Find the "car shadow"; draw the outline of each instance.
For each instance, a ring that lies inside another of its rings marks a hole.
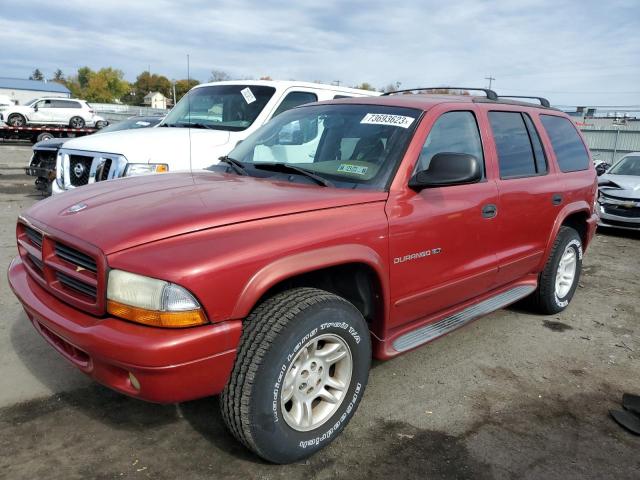
[[[36,379],[54,393],[51,397],[33,400],[22,404],[20,411],[26,412],[30,418],[59,409],[70,407],[93,419],[113,428],[134,432],[185,422],[195,431],[215,447],[241,460],[259,464],[266,463],[245,449],[228,431],[221,416],[218,397],[210,397],[178,404],[156,404],[143,401],[121,394],[97,383],[87,377],[63,358],[38,335],[24,313],[21,314],[10,330],[10,338],[13,349],[23,364]],[[184,445],[186,452],[190,446]]]
[[[631,230],[621,229],[609,227],[598,226],[597,230],[597,234],[609,237],[627,238],[632,239],[640,240],[640,230]]]

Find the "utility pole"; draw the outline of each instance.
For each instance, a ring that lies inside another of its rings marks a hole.
[[[485,79],[489,81],[488,89],[491,89],[492,87],[492,81],[495,81],[496,79],[496,78],[489,75],[488,77],[484,77]]]

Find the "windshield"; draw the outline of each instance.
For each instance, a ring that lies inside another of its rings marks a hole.
[[[251,135],[230,153],[229,157],[241,162],[247,174],[258,176],[278,176],[291,180],[310,181],[292,170],[267,168],[266,164],[285,164],[297,167],[327,180],[336,186],[346,188],[385,189],[406,149],[421,114],[419,110],[375,105],[329,104],[295,108],[280,115]]]
[[[146,128],[151,127],[157,125],[161,121],[163,117],[159,116],[157,117],[137,117],[124,120],[118,122],[110,125],[101,129],[98,133],[106,133],[111,132],[131,129]]]
[[[39,100],[39,98],[35,98],[31,100],[24,104],[25,106],[29,106],[33,104],[37,101]]]
[[[273,87],[250,85],[215,85],[195,88],[182,98],[167,116],[162,125],[170,127],[183,127],[196,126],[215,129],[235,131],[241,131],[247,129],[256,119],[276,91]]]
[[[606,174],[623,175],[640,176],[640,156],[626,156],[614,165]]]

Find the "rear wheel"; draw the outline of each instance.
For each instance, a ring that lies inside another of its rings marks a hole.
[[[312,288],[297,288],[279,294],[267,300],[255,309],[246,321],[232,375],[221,396],[222,415],[227,426],[234,436],[248,448],[266,460],[276,463],[289,463],[309,456],[330,443],[343,429],[355,412],[366,387],[371,356],[371,348],[367,325],[359,311],[349,301],[328,292]]]
[[[578,285],[581,272],[583,251],[581,239],[577,231],[572,228],[563,226],[559,231],[544,269],[540,276],[538,290],[531,296],[535,306],[541,313],[550,314],[555,314],[565,309],[571,300]]]
[[[85,126],[85,122],[83,118],[78,116],[75,116],[70,119],[69,126],[72,128],[82,128]]]
[[[14,113],[14,114],[9,115],[7,119],[7,124],[14,127],[22,127],[26,125],[26,119],[23,115]]]

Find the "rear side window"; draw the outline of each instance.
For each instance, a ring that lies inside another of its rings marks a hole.
[[[533,176],[546,173],[547,169],[544,153],[539,137],[531,120],[528,115],[518,112],[505,112],[491,111],[489,116],[498,155],[500,175],[503,179]]]
[[[289,92],[284,99],[278,107],[275,112],[273,116],[274,117],[285,111],[304,104],[316,102],[317,98],[316,94],[308,92]]]
[[[416,167],[416,171],[428,170],[432,157],[439,153],[462,153],[472,155],[477,158],[481,165],[484,163],[482,145],[475,117],[472,112],[466,111],[454,111],[445,113],[438,118],[432,127],[423,147],[418,161]]]
[[[568,119],[562,117],[547,115],[539,115],[542,123],[549,137],[561,171],[566,172],[585,170],[589,168],[589,158],[588,153],[573,123]]]

